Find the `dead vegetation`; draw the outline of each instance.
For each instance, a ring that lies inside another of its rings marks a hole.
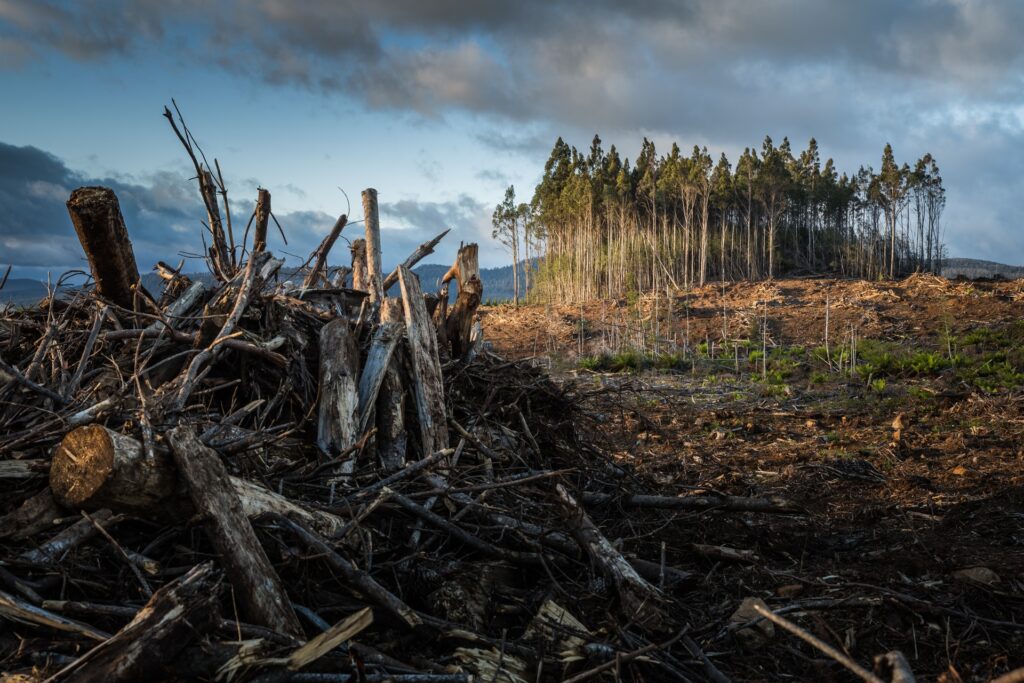
[[[485,347],[476,313],[482,297],[475,245],[463,245],[438,294],[425,294],[410,268],[444,237],[426,243],[390,275],[382,271],[375,191],[363,192],[365,238],[353,241],[351,267],[328,268],[329,254],[348,221],[343,214],[301,271],[287,278],[265,244],[273,220],[269,191],[260,190],[249,233],[236,245],[218,166],[212,172],[184,123],[167,114],[196,166],[211,242],[207,256],[216,284],[208,288],[163,263],[164,291],[143,291],[115,196],[101,187],[75,190],[68,207],[89,259],[95,286],[2,315],[0,326],[0,668],[10,680],[85,681],[187,680],[455,682],[842,679],[844,667],[865,680],[913,681],[913,670],[948,681],[988,680],[1021,664],[1020,474],[1013,479],[998,458],[1020,457],[1020,395],[1004,391],[1001,409],[970,393],[913,406],[893,417],[891,401],[842,407],[833,395],[757,393],[739,377],[715,381],[592,376],[558,383],[531,364],[507,360]],[[968,430],[977,454],[955,476],[978,487],[967,493],[934,474],[928,454],[946,434],[922,427],[943,411],[979,421]],[[761,299],[785,300],[784,284],[759,283]],[[860,443],[870,450],[854,457],[839,452]],[[902,288],[937,286],[923,279]],[[450,280],[459,290],[449,306]]]

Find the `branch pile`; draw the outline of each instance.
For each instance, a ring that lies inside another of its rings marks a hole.
[[[581,415],[573,399],[532,366],[503,361],[486,350],[475,314],[482,295],[476,244],[464,245],[437,293],[427,293],[411,269],[445,234],[422,246],[390,274],[382,270],[376,191],[363,192],[365,235],[353,242],[351,267],[329,268],[327,256],[348,222],[343,214],[303,268],[288,275],[267,248],[271,193],[261,189],[253,216],[253,240],[236,245],[227,208],[221,218],[217,196],[227,196],[182,122],[174,127],[196,165],[212,243],[206,257],[214,279],[211,286],[162,263],[163,292],[143,289],[115,193],[102,187],[74,190],[67,207],[89,261],[95,285],[0,317],[0,669],[47,680],[484,681],[582,680],[631,672],[648,680],[724,678],[687,633],[687,609],[682,597],[691,575],[657,557],[636,557],[622,547],[630,524],[600,527],[608,509],[737,509],[755,513],[795,511],[786,501],[649,495],[580,434],[591,416]],[[449,306],[450,281],[458,294]]]

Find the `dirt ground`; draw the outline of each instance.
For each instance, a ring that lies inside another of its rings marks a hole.
[[[766,639],[729,623],[742,600],[755,597],[869,668],[874,656],[900,649],[921,681],[986,681],[1024,664],[1024,396],[1022,389],[1024,282],[951,282],[923,275],[897,282],[798,280],[709,286],[686,297],[590,303],[579,306],[494,307],[483,311],[484,334],[500,354],[543,362],[583,402],[601,442],[618,463],[630,465],[650,492],[671,496],[710,491],[734,495],[784,498],[801,506],[802,514],[660,512],[638,518],[633,535],[618,540],[628,550],[700,574],[700,580],[674,588],[688,607],[693,636],[723,672],[740,681],[856,680],[827,657],[779,628]],[[649,353],[683,350],[682,370],[642,369],[617,373],[588,370],[581,359],[622,350],[624,339],[641,342]],[[871,374],[836,359],[848,337],[882,343],[887,350],[864,362],[876,364]],[[806,350],[823,345],[827,308],[832,342],[827,362]],[[772,361],[764,366],[755,356],[763,345]],[[606,510],[607,521],[626,516],[619,510]],[[634,324],[636,334],[613,333]],[[712,343],[726,350],[717,359]]]

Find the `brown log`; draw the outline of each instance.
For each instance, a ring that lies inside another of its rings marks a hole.
[[[271,209],[271,195],[269,191],[259,187],[255,216],[254,239],[252,253],[257,253],[265,250],[267,245],[267,233]]]
[[[472,347],[471,340],[474,317],[482,299],[483,288],[480,276],[478,257],[478,245],[473,242],[460,248],[455,262],[443,278],[444,284],[454,278],[458,284],[458,294],[454,305],[447,315],[445,327],[446,335],[450,344],[453,358],[463,358]]]
[[[223,464],[215,452],[203,445],[190,427],[179,426],[167,433],[174,459],[187,486],[195,508],[207,520],[209,537],[234,588],[234,595],[245,615],[253,622],[295,637],[304,637],[298,620],[278,577],[257,538]]]
[[[661,631],[669,625],[670,619],[663,606],[663,596],[655,587],[642,578],[624,557],[612,545],[593,522],[575,499],[562,484],[557,484],[556,489],[567,520],[572,526],[574,535],[581,548],[614,584],[624,613],[645,629]]]
[[[105,187],[82,187],[73,191],[67,203],[67,207],[70,217],[87,258],[99,295],[128,310],[134,310],[134,288],[140,280],[133,250],[117,198],[113,190]]]
[[[366,257],[366,240],[361,238],[352,241],[350,249],[352,260],[352,289],[359,291],[368,291],[368,279]]]
[[[50,680],[72,680],[76,683],[90,683],[151,680],[163,680],[162,670],[166,663],[174,660],[193,638],[211,630],[218,622],[219,579],[210,562],[196,567],[180,578],[156,591],[147,603],[124,628],[54,675]]]
[[[422,453],[426,455],[447,448],[449,445],[443,383],[434,326],[427,312],[418,279],[406,268],[400,268],[400,280],[406,324],[406,333],[411,363],[413,392],[418,420]]]
[[[309,272],[304,279],[303,283],[303,287],[308,289],[316,286],[322,272],[326,272],[326,264],[328,256],[336,241],[347,223],[347,214],[341,214],[328,234],[321,243],[316,250],[314,264]]]
[[[366,261],[368,278],[367,283],[371,303],[378,304],[383,298],[383,284],[384,276],[382,272],[381,255],[380,229],[377,196],[377,191],[372,188],[367,188],[362,193],[366,239]]]
[[[160,521],[180,522],[194,515],[195,509],[185,491],[170,453],[162,448],[155,448],[152,459],[147,457],[140,441],[98,425],[89,425],[70,431],[55,451],[50,470],[50,489],[39,499],[55,498],[68,508],[91,510],[106,508]],[[277,512],[299,520],[330,537],[344,526],[344,521],[335,515],[302,507],[257,484],[231,476],[230,481],[247,517],[253,517],[270,512]],[[52,501],[40,514],[41,524],[49,525],[58,514]]]
[[[320,334],[320,365],[319,369],[320,389],[318,412],[318,446],[327,455],[333,457],[352,446],[359,439],[359,355],[354,334],[349,322],[341,317],[324,325]]]

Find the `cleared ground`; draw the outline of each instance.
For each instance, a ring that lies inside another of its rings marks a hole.
[[[664,538],[666,564],[703,570],[703,580],[675,588],[689,607],[693,634],[724,672],[739,680],[854,680],[811,647],[778,630],[767,641],[743,644],[726,624],[744,597],[760,597],[773,609],[790,608],[793,621],[863,663],[889,650],[901,649],[921,680],[985,681],[1024,662],[1024,282],[952,282],[925,275],[893,283],[799,279],[709,286],[690,295],[567,306],[494,307],[484,310],[484,335],[507,357],[536,357],[578,395],[601,429],[600,440],[619,462],[630,464],[653,492],[672,495],[704,490],[736,495],[779,496],[800,504],[806,514],[784,516],[729,512],[655,513],[620,541],[627,550],[658,558]],[[607,509],[608,518],[623,516],[623,511]],[[824,345],[827,310],[830,343]]]

